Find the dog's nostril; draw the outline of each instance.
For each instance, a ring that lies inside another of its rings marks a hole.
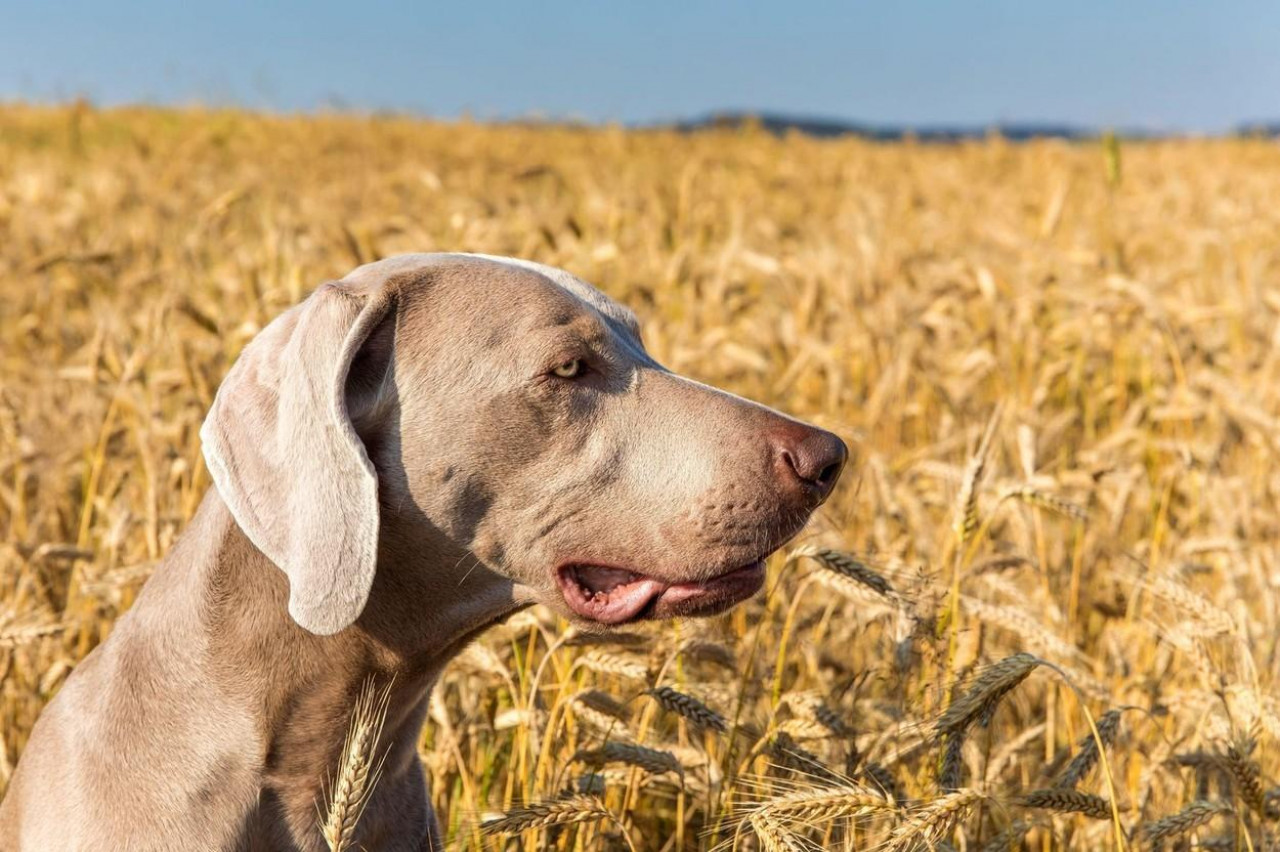
[[[802,479],[805,478],[801,472],[794,456],[790,450],[784,449],[781,454],[785,463],[795,475]]]
[[[805,486],[807,490],[824,498],[830,493],[839,477],[847,458],[847,447],[836,436],[821,430],[808,430],[800,436],[788,436],[776,444],[776,458],[779,472]]]

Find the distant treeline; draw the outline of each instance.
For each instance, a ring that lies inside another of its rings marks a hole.
[[[995,135],[1014,141],[1041,139],[1087,140],[1097,138],[1108,132],[1127,138],[1145,138],[1152,139],[1176,137],[1187,134],[1121,128],[1113,131],[1061,123],[1012,122],[987,125],[881,125],[833,119],[796,116],[775,113],[719,112],[696,118],[662,125],[687,132],[709,129],[733,129],[753,127],[780,135],[795,132],[819,138],[852,136],[883,141],[897,141],[912,139],[927,142],[952,142],[985,138]],[[1280,122],[1259,122],[1241,125],[1225,135],[1273,138],[1280,136]]]

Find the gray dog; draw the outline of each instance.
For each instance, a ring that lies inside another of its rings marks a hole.
[[[466,255],[405,255],[361,267],[275,320],[249,344],[222,384],[201,434],[214,484],[184,534],[104,643],[81,663],[37,723],[0,812],[0,850],[42,852],[61,850],[324,850],[316,813],[324,782],[336,767],[354,700],[368,677],[394,681],[384,735],[391,752],[359,827],[359,844],[370,850],[435,850],[442,845],[415,749],[432,685],[449,659],[488,627],[531,604],[544,603],[582,625],[720,613],[761,588],[765,557],[797,533],[830,492],[847,457],[846,446],[834,435],[668,372],[645,353],[633,314],[566,272],[522,261]]]

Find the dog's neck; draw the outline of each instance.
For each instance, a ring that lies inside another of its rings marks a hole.
[[[382,742],[388,752],[383,779],[418,770],[417,745],[431,687],[446,663],[481,631],[520,608],[507,585],[443,544],[401,538],[393,527],[387,530],[377,575],[365,610],[357,623],[332,636],[316,636],[297,626],[288,615],[288,580],[247,538],[212,487],[185,535],[145,587],[131,617],[140,631],[160,635],[166,645],[190,653],[189,665],[228,696],[229,713],[250,714],[259,738],[261,784],[300,832],[314,825],[319,785],[333,777],[357,697],[366,682],[392,687]]]

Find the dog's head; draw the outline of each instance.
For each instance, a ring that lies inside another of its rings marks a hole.
[[[409,255],[370,264],[322,288],[255,337],[228,374],[202,431],[206,459],[220,493],[249,539],[290,577],[290,613],[299,624],[316,633],[335,633],[360,617],[382,552],[412,560],[415,547],[449,548],[475,559],[454,569],[505,580],[517,600],[544,602],[580,621],[614,625],[642,618],[718,613],[755,592],[763,582],[763,558],[796,534],[832,489],[846,460],[846,446],[834,435],[665,370],[645,352],[633,314],[566,272],[522,261],[466,255]]]

